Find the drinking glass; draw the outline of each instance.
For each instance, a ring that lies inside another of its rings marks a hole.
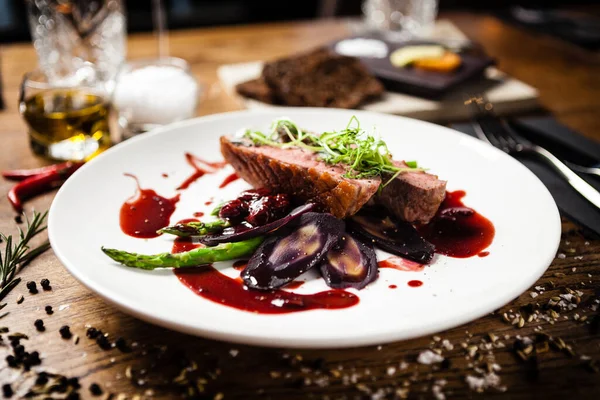
[[[362,8],[365,19],[365,23],[368,28],[381,32],[387,39],[399,41],[408,39],[426,34],[433,26],[437,14],[438,4],[437,0],[364,0]]]
[[[109,128],[109,113],[110,107],[107,98],[104,85],[90,80],[78,82],[76,86],[52,84],[44,73],[38,70],[25,74],[21,86],[19,100],[19,109],[29,128],[30,145],[35,154],[57,160],[85,161],[93,157],[109,147],[111,143]]]
[[[41,69],[52,84],[73,83],[90,78],[92,74],[98,74],[92,79],[110,84],[113,80],[120,66],[125,61],[126,45],[126,21],[121,0],[27,0],[28,18],[34,46],[37,52]]]

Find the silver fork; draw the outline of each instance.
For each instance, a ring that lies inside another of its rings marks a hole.
[[[578,193],[595,206],[600,209],[600,193],[593,187],[580,177],[550,152],[544,148],[529,141],[516,133],[507,125],[505,121],[497,117],[493,112],[493,105],[480,96],[469,98],[464,104],[469,105],[475,110],[473,126],[478,137],[483,140],[507,153],[512,155],[524,153],[531,153],[539,155],[542,159],[554,168]]]

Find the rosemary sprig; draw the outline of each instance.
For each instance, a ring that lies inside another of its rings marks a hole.
[[[326,132],[319,135],[306,132],[299,128],[294,122],[287,118],[276,119],[271,125],[270,130],[267,134],[257,131],[247,130],[244,135],[258,145],[267,145],[282,148],[298,147],[318,153],[327,164],[343,164],[349,166],[344,176],[348,178],[359,179],[365,178],[380,177],[387,179],[380,187],[384,187],[401,173],[412,171],[423,171],[414,160],[407,162],[407,168],[395,164],[385,141],[369,134],[360,128],[360,123],[354,115],[342,131]]]
[[[21,279],[14,276],[33,259],[51,247],[48,240],[34,248],[30,248],[29,243],[35,236],[44,231],[48,227],[44,223],[48,212],[40,213],[34,211],[31,220],[26,216],[26,228],[24,232],[19,226],[19,235],[18,240],[13,240],[13,236],[0,233],[0,239],[5,242],[4,252],[0,251],[0,301],[13,289],[18,285]]]

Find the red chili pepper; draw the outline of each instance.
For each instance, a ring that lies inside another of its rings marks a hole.
[[[73,167],[76,169],[85,162],[75,162],[69,161],[64,163],[52,165],[44,167],[32,169],[23,169],[3,171],[2,175],[5,179],[17,181],[21,181],[34,176],[54,171],[59,172],[63,170],[72,168]]]
[[[58,187],[82,165],[84,163],[64,163],[62,168],[58,169],[54,168],[42,173],[26,178],[14,186],[9,192],[7,198],[17,213],[22,213],[23,209],[22,202],[34,196]]]

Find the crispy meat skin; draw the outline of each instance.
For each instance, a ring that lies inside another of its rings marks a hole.
[[[338,166],[330,166],[317,159],[314,153],[297,148],[289,149],[282,149],[266,146],[252,146],[247,144],[237,144],[222,136],[221,141],[221,151],[226,161],[230,163],[241,177],[255,187],[266,187],[275,192],[290,194],[304,201],[310,200],[319,203],[335,216],[339,218],[344,218],[354,214],[376,193],[380,184],[380,179],[349,179],[343,177],[344,169]]]
[[[366,101],[379,96],[383,93],[384,89],[381,83],[371,75],[364,65],[356,58],[339,55],[326,48],[320,48],[313,51],[266,63],[263,69],[261,78],[239,84],[236,89],[241,95],[270,103],[298,106],[332,107],[341,108],[355,108]]]
[[[331,166],[318,159],[317,154],[298,148],[283,149],[267,146],[253,146],[249,140],[233,141],[225,137],[221,137],[221,151],[226,161],[230,163],[241,177],[255,187],[265,187],[279,193],[287,193],[305,201],[315,201],[323,206],[336,217],[343,218],[353,215],[370,200],[385,207],[392,213],[402,219],[412,223],[427,223],[435,214],[444,197],[446,182],[438,180],[436,176],[421,172],[413,172],[401,174],[384,188],[381,193],[377,193],[382,179],[349,179],[343,177],[345,170],[342,166]]]

